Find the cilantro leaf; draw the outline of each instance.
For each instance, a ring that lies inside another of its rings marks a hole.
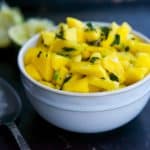
[[[43,51],[39,51],[39,53],[37,55],[38,58],[41,56],[42,52]]]
[[[120,43],[120,35],[118,34],[116,34],[114,40],[111,45],[112,46],[121,44]]]
[[[63,50],[68,52],[73,51],[76,49],[72,47],[63,47]]]
[[[56,81],[57,79],[58,81],[59,76],[59,72],[58,71],[54,71],[53,79]]]
[[[95,63],[95,61],[99,59],[99,57],[91,57],[90,60],[91,63]]]
[[[110,73],[109,76],[112,81],[119,81],[118,77],[116,75],[112,73]]]
[[[88,30],[95,30],[95,29],[92,23],[90,22],[89,22],[86,24],[88,28]]]
[[[64,31],[63,27],[60,27],[60,29],[59,33],[56,33],[56,37],[60,39],[65,40],[64,35]]]
[[[104,27],[100,27],[100,28],[102,32],[102,36],[103,34],[106,40],[111,29],[108,27],[102,26]]]

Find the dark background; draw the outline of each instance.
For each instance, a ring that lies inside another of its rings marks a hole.
[[[150,1],[148,0],[7,0],[5,1],[12,5],[18,5],[23,8],[29,7],[27,8],[29,8],[33,7],[37,9],[41,9],[38,7],[46,7],[51,10],[49,11],[56,10],[76,10],[81,8],[84,9],[88,9],[95,8],[93,9],[106,5],[137,5],[150,4]]]

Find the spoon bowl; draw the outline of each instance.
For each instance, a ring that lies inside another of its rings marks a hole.
[[[19,115],[21,111],[22,105],[20,98],[16,91],[4,80],[1,77],[0,80],[0,124],[4,124],[5,125],[9,128],[16,140],[21,150],[30,150],[29,146],[28,145],[25,141],[14,122]]]
[[[0,108],[0,123],[7,124],[8,124],[16,120],[16,119],[19,115],[21,111],[22,105],[20,98],[14,89],[4,80],[0,78],[0,105],[1,103]]]

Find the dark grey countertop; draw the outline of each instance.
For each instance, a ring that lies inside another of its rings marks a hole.
[[[136,150],[150,150],[150,116],[149,118],[150,110],[150,104],[149,102],[140,115],[132,121],[126,125],[116,130],[104,133],[90,134],[80,134],[68,132],[53,126],[41,118],[33,109],[25,95],[20,79],[16,61],[17,53],[18,48],[14,47],[9,48],[0,50],[0,76],[4,78],[10,82],[16,89],[21,97],[23,104],[23,108],[22,113],[20,117],[17,121],[17,125],[25,138],[33,150]],[[126,5],[124,6],[114,6],[116,7],[109,6],[101,7],[93,9],[70,10],[62,11],[51,11],[47,9],[45,10],[41,9],[41,10],[35,12],[30,10],[26,11],[26,16],[46,16],[55,21],[55,22],[64,21],[66,16],[72,16],[84,20],[103,21],[110,22],[115,20],[120,23],[123,21],[127,21],[137,30],[143,33],[150,38],[150,6],[130,6]],[[14,150],[18,149],[13,137],[11,135],[5,126],[0,126],[0,150]]]

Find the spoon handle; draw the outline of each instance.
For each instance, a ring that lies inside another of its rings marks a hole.
[[[10,130],[15,138],[17,142],[20,149],[21,150],[31,150],[23,137],[17,127],[15,123],[14,122],[7,125]]]

